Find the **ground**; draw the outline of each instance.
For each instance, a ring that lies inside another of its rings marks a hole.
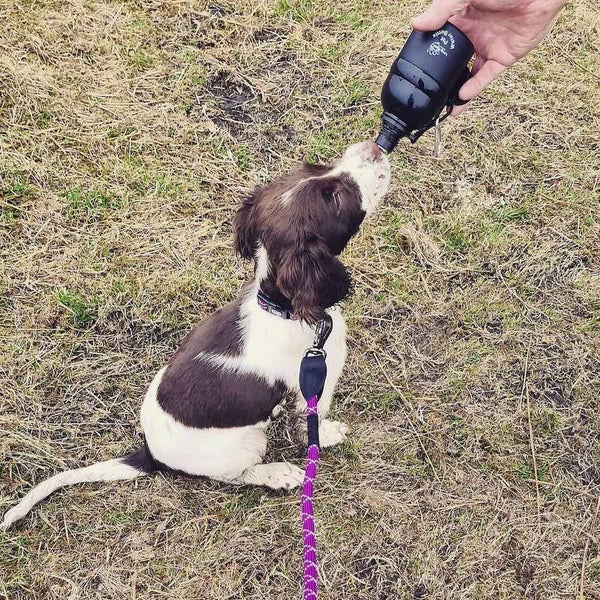
[[[353,429],[344,445],[325,451],[317,483],[316,508],[323,599],[495,599],[600,599],[600,222],[598,208],[600,181],[600,12],[594,0],[570,1],[544,45],[493,85],[467,113],[445,124],[445,155],[434,159],[430,132],[415,147],[404,142],[392,156],[393,184],[384,205],[343,254],[356,283],[353,297],[344,304],[349,326],[349,361],[335,398],[334,415]],[[299,159],[325,160],[338,156],[350,142],[372,138],[378,127],[380,86],[422,2],[291,0],[193,1],[0,0],[0,512],[9,508],[32,484],[58,471],[125,454],[141,443],[138,412],[145,388],[184,335],[197,322],[234,295],[251,272],[232,252],[232,215],[246,190],[291,168]],[[127,482],[78,486],[58,492],[0,538],[0,597],[8,599],[291,599],[300,597],[301,547],[298,495],[160,475]],[[274,424],[271,456],[302,464],[303,449],[288,441],[284,415]]]

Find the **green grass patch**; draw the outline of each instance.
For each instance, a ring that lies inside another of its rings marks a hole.
[[[308,141],[304,149],[306,160],[312,163],[316,163],[341,157],[343,153],[350,144],[363,141],[378,130],[380,122],[380,115],[375,109],[361,114],[342,116],[331,121],[326,128],[314,134]],[[292,127],[297,126],[292,118],[286,123]]]
[[[247,172],[251,170],[254,158],[253,154],[249,148],[243,145],[237,145],[232,152],[236,163],[239,169],[244,172]]]
[[[131,138],[139,135],[140,131],[137,127],[131,126],[116,126],[108,129],[106,135],[109,141],[118,141]]]
[[[527,220],[529,217],[529,211],[527,207],[521,206],[514,207],[502,207],[492,212],[492,218],[497,221],[503,223],[507,222]]]
[[[136,291],[135,283],[132,280],[122,276],[117,275],[111,280],[109,289],[112,294],[121,297],[132,298]]]
[[[27,536],[19,535],[10,539],[7,533],[0,538],[0,551],[1,559],[3,562],[20,563],[26,560],[29,554],[30,540]]]
[[[449,415],[450,433],[452,437],[456,442],[460,443],[464,443],[468,436],[468,428],[464,420],[459,416],[451,414]]]
[[[243,514],[261,504],[264,498],[268,497],[265,489],[256,487],[257,488],[247,488],[240,494],[232,498],[224,504],[220,512],[220,516],[227,516],[233,513]]]
[[[124,33],[132,37],[132,44],[139,39],[141,33],[146,37],[150,36],[154,27],[151,21],[146,17],[142,11],[138,11],[132,20],[124,29]]]
[[[327,61],[332,62],[336,61],[338,59],[343,55],[347,48],[347,44],[342,42],[336,42],[320,47],[317,51],[317,56]]]
[[[511,242],[513,238],[509,228],[502,223],[490,223],[483,221],[481,225],[481,229],[482,243],[491,246],[500,246],[505,245]]]
[[[342,12],[336,15],[335,19],[336,23],[346,26],[350,30],[355,33],[365,30],[372,24],[372,20],[368,19],[357,10],[352,10],[347,12]]]
[[[109,213],[123,208],[124,203],[122,198],[104,191],[96,190],[84,190],[80,188],[74,188],[67,191],[63,194],[66,206],[66,212],[69,217],[83,217],[95,219],[100,219],[104,217]]]
[[[398,248],[404,246],[405,238],[400,232],[403,226],[411,222],[411,218],[409,215],[401,214],[394,212],[380,228],[380,234],[379,234],[389,248],[394,254],[397,252]]]
[[[411,476],[419,478],[429,478],[433,475],[431,465],[425,460],[416,454],[408,453],[406,454],[400,454],[396,456],[395,463],[400,469],[402,471]]]
[[[148,69],[153,66],[154,61],[152,56],[142,51],[136,51],[128,55],[127,60],[128,66],[134,70],[139,71]]]
[[[514,474],[517,479],[524,480],[528,480],[535,479],[535,471],[532,460],[521,460],[514,465]],[[550,464],[543,461],[538,461],[537,467],[538,481],[547,481],[550,469]]]
[[[129,512],[114,510],[103,514],[102,520],[111,525],[132,525],[143,521],[146,517],[146,514],[140,510]]]
[[[311,22],[318,16],[322,16],[328,13],[329,9],[328,5],[317,0],[278,0],[273,11],[274,16],[286,16],[297,22]]]
[[[381,116],[379,108],[371,109],[368,113],[356,115],[353,119],[352,123],[354,131],[361,135],[363,139],[368,132],[372,132],[379,131],[381,123]],[[396,154],[396,161],[400,160]]]
[[[0,220],[11,220],[19,217],[25,209],[22,205],[37,197],[37,191],[32,187],[25,177],[19,174],[12,174],[0,178]]]
[[[419,285],[418,277],[416,268],[412,266],[407,266],[406,272],[400,275],[394,274],[385,275],[385,288],[389,293],[391,298],[396,305],[409,304],[416,300],[421,292]],[[411,275],[416,275],[415,279],[411,278]]]
[[[55,292],[57,302],[68,312],[68,321],[78,329],[88,329],[94,319],[95,307],[92,303],[84,299],[80,294],[64,289],[60,289]]]
[[[533,478],[533,470],[532,466],[527,462],[521,461],[514,465],[514,473],[517,478],[523,480],[527,480]]]
[[[207,81],[207,77],[206,73],[200,72],[196,72],[189,75],[189,80],[192,85],[200,87],[204,87]]]
[[[459,226],[454,226],[447,229],[444,233],[444,238],[447,244],[455,251],[462,252],[468,248],[470,241],[470,237],[467,231]]]
[[[521,322],[523,316],[522,311],[518,304],[513,304],[511,299],[505,300],[495,296],[494,291],[489,283],[484,280],[477,281],[477,290],[481,291],[481,295],[471,298],[465,298],[465,304],[463,310],[463,322],[467,325],[474,327],[486,329],[490,333],[500,334],[506,329],[513,328]]]
[[[588,319],[583,320],[582,322],[578,323],[574,326],[575,331],[582,333],[600,333],[600,315],[595,315]]]
[[[318,133],[309,140],[306,150],[306,160],[311,163],[317,163],[321,161],[326,161],[341,155],[348,143],[347,136],[339,125],[333,125],[328,128]]]
[[[371,414],[385,415],[399,410],[403,406],[403,401],[400,395],[395,392],[389,392],[379,395],[369,394],[361,403],[361,407],[364,412]]]
[[[560,424],[559,416],[554,410],[547,409],[534,417],[534,423],[536,435],[542,437],[546,438],[554,436],[557,432]]]
[[[358,468],[361,463],[361,451],[360,446],[357,440],[349,436],[343,443],[327,449],[328,455],[336,459],[346,468],[354,469]]]
[[[344,91],[340,98],[341,103],[346,107],[353,106],[359,103],[370,95],[371,92],[367,85],[358,78],[352,77],[343,82]]]
[[[115,165],[115,169],[119,171],[119,175],[125,185],[131,193],[128,196],[132,195],[146,198],[149,196],[159,196],[163,198],[170,196],[182,197],[182,185],[180,181],[174,178],[172,174],[164,171],[149,161],[145,161],[141,157],[133,155],[128,155],[124,157]],[[114,204],[114,208],[120,208],[119,204],[125,206],[124,200]]]
[[[400,471],[412,476],[422,478],[429,478],[433,474],[431,466],[424,456],[421,456],[421,452],[414,453],[410,452],[406,452],[406,446],[393,440],[384,441],[382,452],[382,457],[385,461],[398,467]]]
[[[50,126],[53,120],[53,116],[51,112],[47,110],[41,110],[38,114],[35,120],[35,124],[37,128],[44,129]]]

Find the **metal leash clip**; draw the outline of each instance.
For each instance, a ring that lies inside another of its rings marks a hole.
[[[327,354],[325,350],[321,348],[315,348],[311,347],[305,351],[304,357],[310,357],[321,356],[325,359],[327,356]]]
[[[307,351],[321,351],[326,357],[326,354],[323,348],[332,331],[333,325],[332,319],[329,314],[325,313],[324,318],[317,322],[315,329],[315,336],[312,348]]]
[[[317,323],[315,327],[315,335],[313,346],[306,350],[301,364],[300,371],[301,389],[306,399],[314,395],[320,396],[322,391],[326,375],[326,362],[327,353],[323,348],[333,328],[333,322],[331,317],[326,313],[324,318]]]

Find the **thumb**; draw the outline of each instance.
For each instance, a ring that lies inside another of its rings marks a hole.
[[[433,0],[424,13],[414,18],[412,22],[413,28],[422,31],[433,31],[439,28],[446,23],[451,16],[456,14],[464,9],[470,4],[470,0]]]

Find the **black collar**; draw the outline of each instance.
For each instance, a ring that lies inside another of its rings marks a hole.
[[[259,289],[257,293],[257,301],[259,306],[268,313],[278,316],[284,319],[296,320],[296,317],[291,309],[287,309],[278,304],[270,298]]]

